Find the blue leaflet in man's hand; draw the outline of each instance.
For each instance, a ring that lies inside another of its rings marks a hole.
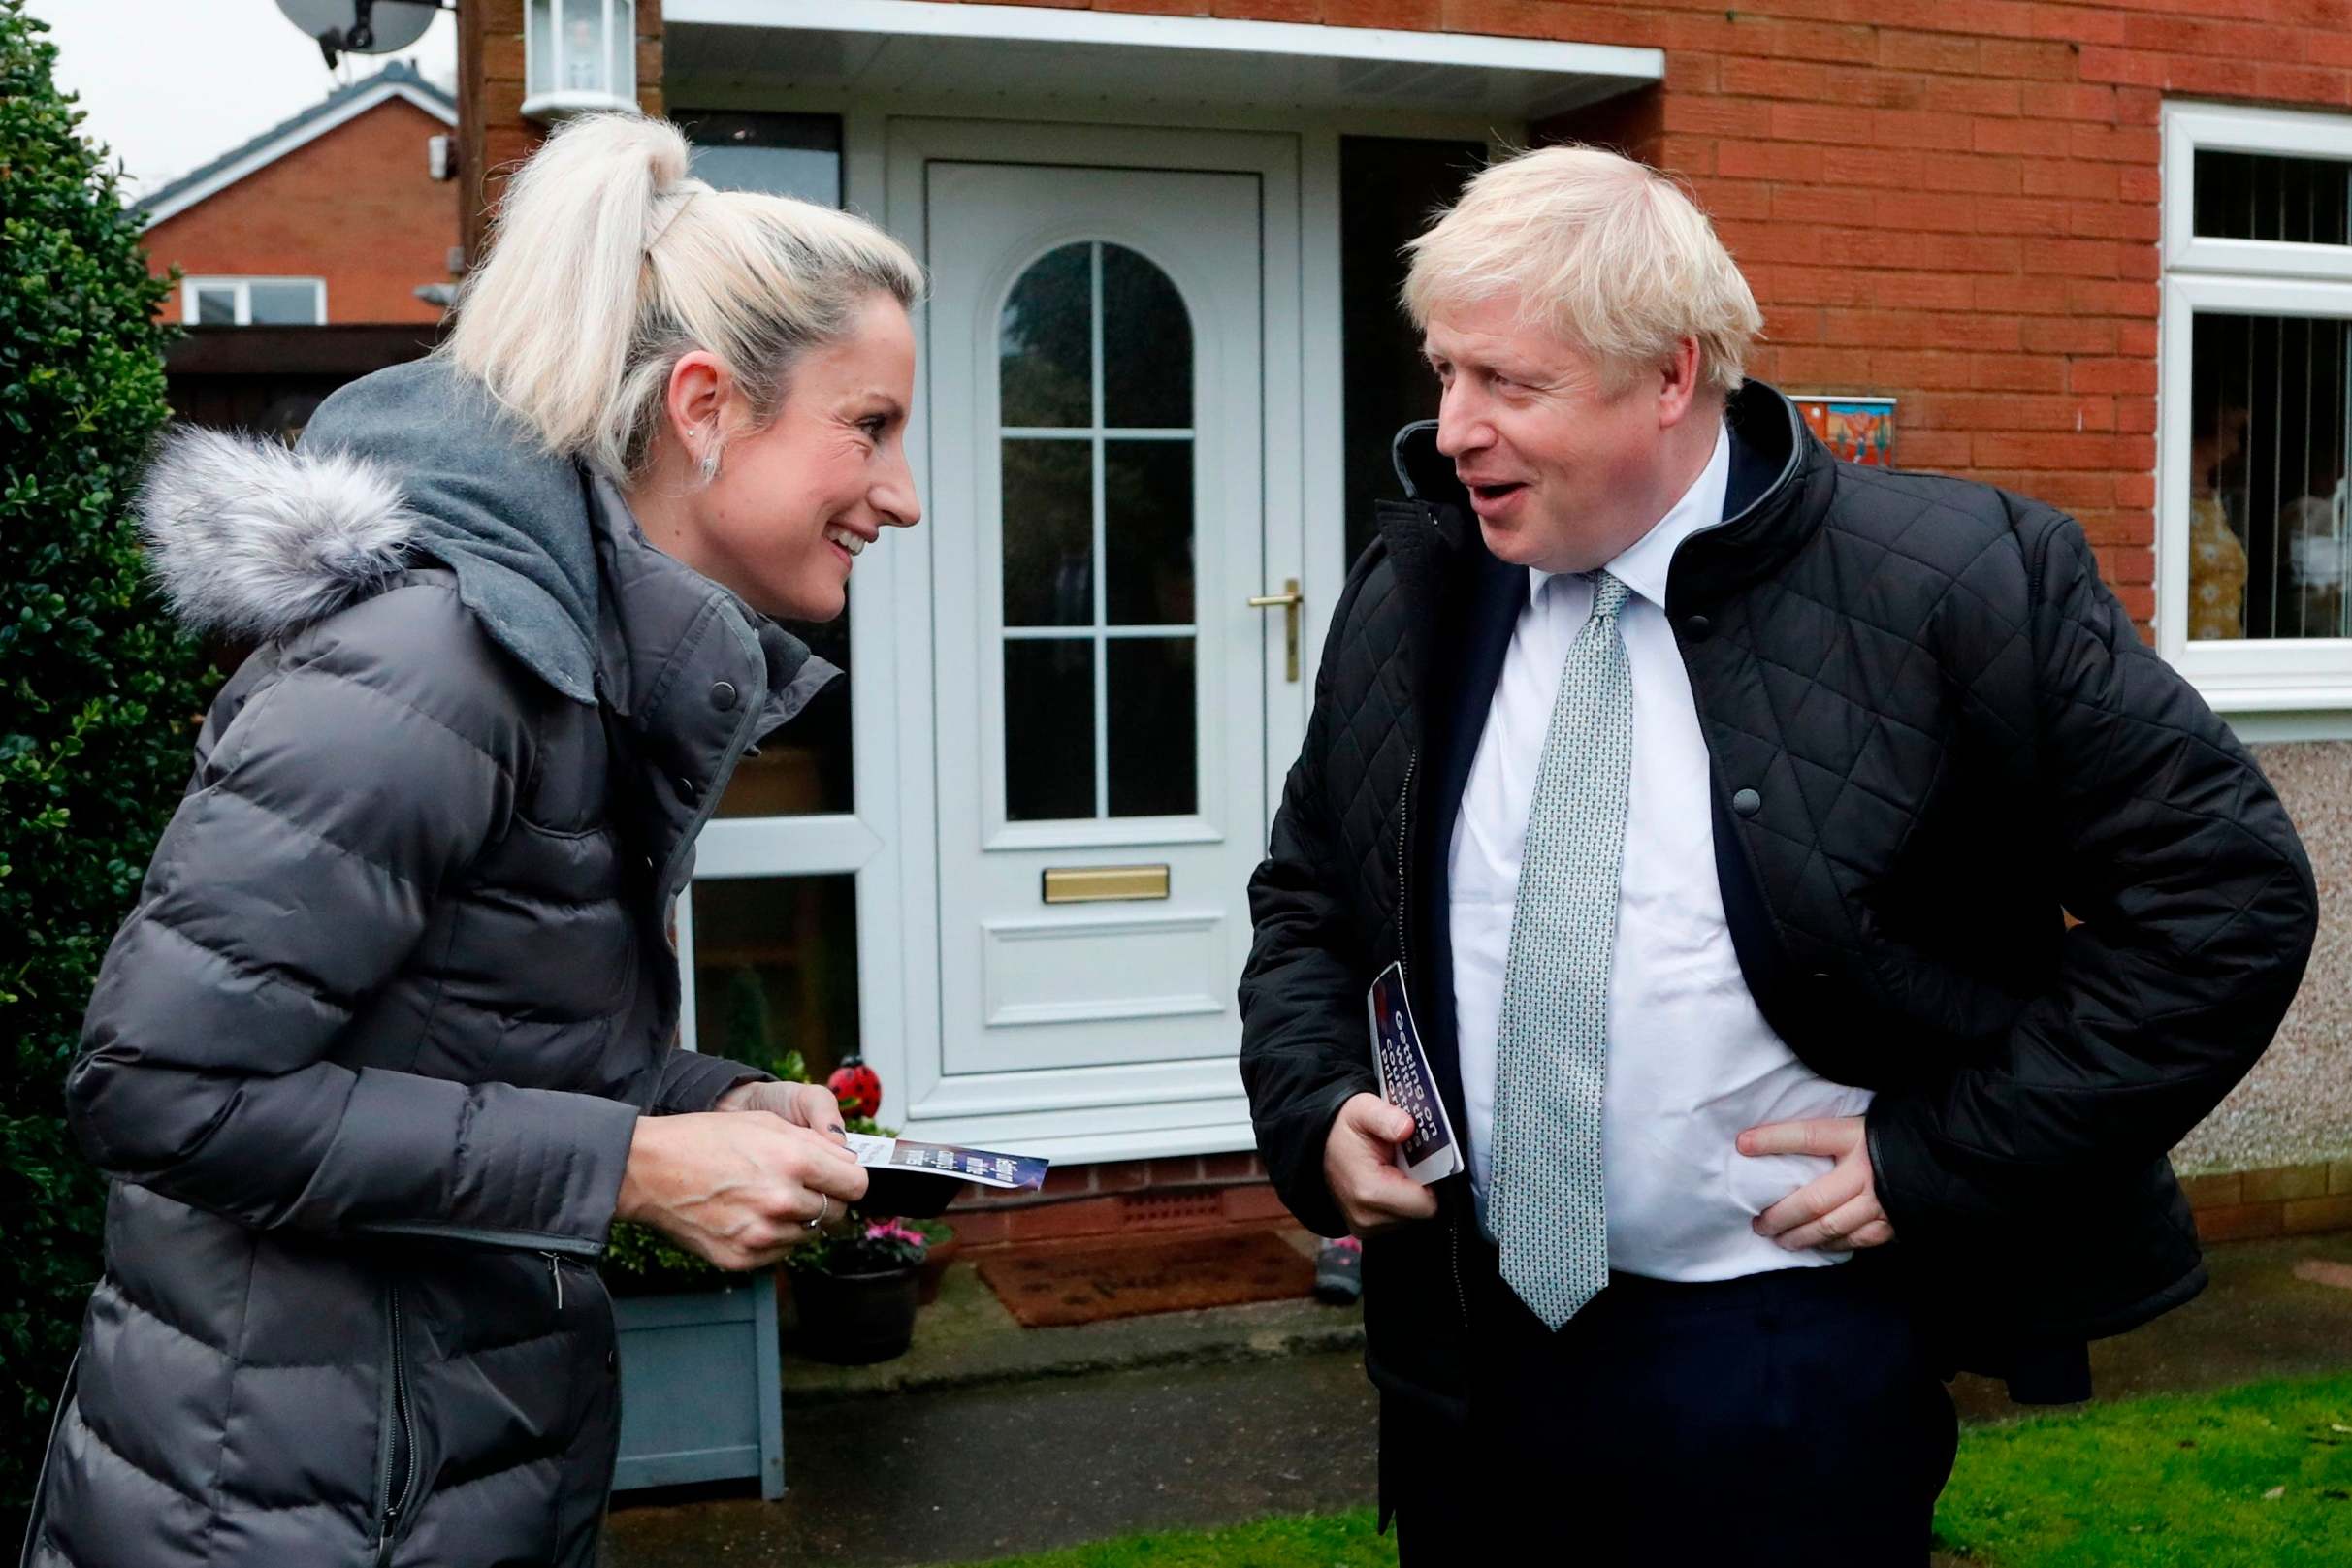
[[[1011,1191],[1034,1191],[1041,1187],[1050,1163],[1048,1158],[1012,1155],[908,1139],[849,1134],[846,1140],[864,1167],[924,1172]]]
[[[1377,976],[1367,995],[1375,1067],[1383,1098],[1415,1117],[1415,1134],[1399,1148],[1398,1162],[1410,1176],[1425,1185],[1454,1174],[1464,1166],[1449,1117],[1419,1039],[1405,992],[1402,965],[1393,963]]]

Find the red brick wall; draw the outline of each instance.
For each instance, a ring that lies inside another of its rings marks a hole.
[[[397,98],[383,103],[145,232],[150,271],[160,276],[175,263],[186,273],[325,277],[330,323],[435,322],[440,310],[414,296],[417,285],[449,282],[448,252],[459,237],[448,185],[430,178],[426,141],[450,127],[411,103]],[[170,317],[177,320],[181,306],[177,296],[167,304]]]
[[[1244,1152],[1055,1167],[1039,1194],[1004,1196],[974,1187],[945,1216],[955,1229],[959,1242],[970,1248],[1214,1227],[1259,1228],[1291,1222],[1255,1153]]]

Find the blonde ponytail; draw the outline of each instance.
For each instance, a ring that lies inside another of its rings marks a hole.
[[[787,197],[714,189],[688,176],[689,144],[674,124],[628,112],[576,118],[558,129],[509,182],[491,253],[466,280],[452,331],[439,352],[477,378],[555,452],[574,457],[620,480],[634,477],[648,459],[672,366],[698,347],[724,360],[761,424],[775,417],[796,356],[848,333],[864,302],[879,291],[911,307],[923,287],[919,266],[898,242],[859,217]]]

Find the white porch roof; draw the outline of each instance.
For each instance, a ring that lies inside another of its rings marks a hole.
[[[1406,111],[1531,122],[1622,93],[1663,78],[1662,50],[1536,40],[925,0],[665,0],[664,71],[670,81],[743,90],[842,92],[1018,104],[1042,101],[1331,111]]]

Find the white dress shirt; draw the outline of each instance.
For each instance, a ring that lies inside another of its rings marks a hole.
[[[1750,1219],[1830,1168],[1825,1157],[1739,1155],[1736,1135],[1767,1121],[1861,1114],[1871,1094],[1820,1078],[1801,1063],[1767,1024],[1747,988],[1726,924],[1714,854],[1710,764],[1686,669],[1664,611],[1669,565],[1683,540],[1722,522],[1731,454],[1726,432],[1698,480],[1651,531],[1606,567],[1630,591],[1619,620],[1632,684],[1633,727],[1628,807],[1608,1008],[1609,1038],[1603,1110],[1603,1168],[1611,1268],[1667,1280],[1703,1281],[1840,1261],[1839,1253],[1787,1251],[1751,1231]],[[1449,918],[1470,1176],[1482,1224],[1492,1165],[1498,1015],[1530,803],[1566,652],[1591,614],[1591,579],[1535,572],[1492,701],[1451,839]]]

